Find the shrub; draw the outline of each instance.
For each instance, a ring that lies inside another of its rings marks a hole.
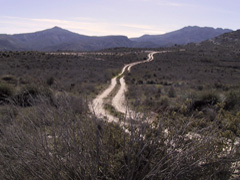
[[[217,94],[213,92],[205,92],[207,93],[203,93],[200,97],[200,100],[203,101],[207,102],[208,104],[213,105],[220,101],[219,98],[218,94]]]
[[[32,106],[34,101],[39,98],[45,98],[49,100],[53,103],[53,99],[51,91],[47,88],[43,87],[37,87],[33,85],[29,85],[27,86],[22,88],[18,94],[14,97],[14,102],[18,105],[24,107]]]
[[[201,94],[200,94],[198,98],[199,99],[193,100],[192,104],[191,104],[189,109],[192,110],[201,110],[205,107],[208,106],[212,106],[218,103],[219,101],[220,103],[220,99],[218,95],[219,94],[217,94],[213,92],[205,92]]]
[[[217,114],[214,109],[210,108],[206,107],[208,108],[203,109],[204,115],[205,113],[206,118],[212,121],[215,120],[215,119],[217,115]]]
[[[75,96],[71,95],[62,94],[57,96],[56,96],[53,101],[54,101],[54,106],[55,104],[56,108],[58,108],[64,104],[64,103],[66,104],[67,103],[69,107],[74,114],[83,114],[87,111],[86,106],[87,102],[86,104],[85,101],[80,97]]]
[[[16,77],[11,75],[5,75],[4,77],[3,75],[1,79],[6,82],[9,83],[13,84],[17,84],[17,80],[18,81]]]
[[[120,126],[99,120],[94,117],[92,118],[85,113],[85,115],[75,114],[70,105],[72,103],[66,95],[59,104],[57,108],[52,108],[44,103],[36,107],[26,108],[24,113],[20,107],[18,118],[10,118],[13,122],[2,126],[0,123],[0,154],[1,170],[0,168],[1,179],[60,179],[64,180],[75,179],[160,179],[168,180],[169,179],[229,179],[232,172],[232,162],[237,162],[238,158],[234,157],[233,151],[227,154],[225,149],[223,153],[223,142],[216,132],[216,126],[210,126],[200,129],[191,129],[193,132],[188,132],[189,127],[193,121],[184,117],[172,118],[167,111],[152,124],[147,123],[143,118],[138,118],[130,122],[129,127],[129,133],[126,133]],[[140,122],[134,124],[131,122]]]
[[[50,86],[53,85],[54,81],[54,78],[53,77],[49,77],[47,80],[47,84]]]
[[[169,100],[169,98],[165,97],[161,97],[159,102],[157,103],[159,106],[157,112],[161,112],[159,111],[164,110],[168,108],[170,103]]]
[[[14,90],[12,86],[10,85],[1,83],[0,86],[0,104],[2,104],[8,101],[6,100],[10,98],[13,96],[14,92]]]
[[[223,107],[227,110],[231,110],[238,106],[240,106],[240,97],[239,93],[231,91],[229,94],[228,93],[225,101],[225,107]]]
[[[137,83],[138,84],[143,84],[143,81],[142,80],[138,80]]]
[[[176,97],[176,92],[173,86],[171,86],[168,92],[168,97],[172,98],[175,97]]]

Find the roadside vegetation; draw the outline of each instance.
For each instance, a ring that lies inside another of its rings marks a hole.
[[[174,52],[163,54],[156,54],[154,61],[131,68],[131,73],[125,75],[128,86],[127,98],[133,110],[145,113],[146,117],[128,120],[128,133],[116,124],[107,122],[92,115],[88,108],[89,101],[103,90],[112,77],[117,75],[125,64],[146,58],[147,53],[141,50],[125,49],[110,49],[105,51],[92,53],[64,54],[59,53],[49,54],[34,52],[0,52],[0,179],[64,179],[68,180],[81,179],[117,179],[121,180],[158,179],[166,180],[179,179],[192,179],[196,180],[211,179],[232,179],[240,177],[240,147],[239,143],[240,131],[240,84],[239,57],[233,53],[233,60],[226,61],[225,56],[218,57],[215,51],[201,50],[191,45],[185,52]],[[124,122],[124,116],[115,110],[111,104],[106,104],[106,108],[114,115],[121,117]],[[149,121],[148,115],[155,117]]]
[[[239,126],[240,122],[240,64],[240,57],[233,51],[229,51],[227,55],[218,50],[206,49],[188,45],[185,49],[185,51],[179,51],[155,55],[155,60],[149,63],[140,65],[132,70],[126,77],[126,81],[129,87],[129,91],[127,92],[127,96],[132,108],[138,107],[138,110],[146,113],[152,112],[156,113],[156,117],[166,111],[176,114],[176,117],[184,117],[193,118],[194,121],[199,122],[205,121],[204,122],[206,128],[211,122],[219,121],[219,129],[224,132],[226,131],[236,137],[240,136]],[[229,127],[225,129],[222,125],[225,120],[226,122],[226,116],[232,116],[228,119]],[[233,121],[229,121],[231,118],[236,119]]]
[[[24,84],[35,84],[49,87],[52,89],[90,97],[94,96],[102,90],[104,86],[108,83],[113,76],[117,75],[125,63],[128,63],[136,61],[145,57],[146,53],[140,50],[132,52],[131,50],[123,52],[117,49],[116,50],[99,52],[79,53],[63,53],[59,52],[55,53],[25,52],[0,52],[0,77],[2,77],[1,82],[14,81],[15,78],[15,86],[20,86]],[[7,78],[12,76],[12,80]]]

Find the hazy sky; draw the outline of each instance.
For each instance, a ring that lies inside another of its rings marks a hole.
[[[240,28],[240,0],[0,0],[0,34],[6,33],[10,34],[28,32],[33,32],[58,26],[80,34],[101,36],[104,35],[125,35],[129,37],[136,37],[145,34],[160,34],[179,29],[185,26],[193,25],[202,26],[228,28],[235,30]]]

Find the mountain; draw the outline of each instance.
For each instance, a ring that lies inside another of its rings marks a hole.
[[[109,48],[122,47],[147,48],[155,48],[167,46],[172,46],[176,44],[185,44],[193,42],[201,42],[208,39],[213,38],[217,36],[227,32],[232,32],[228,29],[223,29],[203,28],[195,26],[193,27],[186,27],[182,29],[162,35],[145,35],[138,38],[134,38],[130,39],[125,36],[105,36],[101,37],[93,36],[88,36],[82,35],[68,31],[58,27],[37,32],[33,33],[19,34],[12,35],[0,34],[0,51],[10,51],[8,50],[17,51],[31,50],[44,51],[55,51],[59,50],[64,51],[89,51],[100,50]]]
[[[24,34],[10,35],[0,35],[0,50],[27,50],[50,51],[54,51],[58,50],[67,51],[79,51],[98,50],[107,48],[118,47],[131,47],[133,43],[127,37],[123,36],[106,36],[102,37],[88,36],[82,35],[68,31],[58,27],[54,27],[54,28],[46,30],[33,33]]]
[[[161,35],[145,35],[138,38],[131,38],[131,40],[139,43],[140,42],[149,42],[154,43],[156,47],[171,46],[176,45],[174,44],[182,45],[190,43],[197,43],[213,38],[225,33],[233,31],[229,29],[224,29],[218,28],[216,29],[208,27],[188,26],[176,31],[175,31]]]

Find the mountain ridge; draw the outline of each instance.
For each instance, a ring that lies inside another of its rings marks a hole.
[[[31,33],[16,34],[12,35],[4,34],[0,34],[0,51],[23,51],[27,50],[42,51],[93,51],[105,49],[110,48],[122,47],[133,48],[150,48],[167,47],[172,46],[176,44],[182,45],[194,42],[201,42],[210,39],[227,32],[233,31],[229,29],[225,29],[217,28],[217,29],[206,27],[191,26],[185,27],[181,29],[161,35],[144,35],[138,38],[129,38],[126,36],[118,35],[120,36],[89,36],[76,33],[70,31],[56,26],[55,27],[48,29]]]
[[[197,43],[213,38],[225,33],[232,32],[232,30],[228,29],[217,28],[205,27],[192,26],[188,26],[181,29],[167,33],[160,35],[144,35],[138,38],[131,38],[131,40],[138,42],[151,42],[156,44],[159,46],[172,46],[176,44],[181,45],[182,45],[190,43]]]

